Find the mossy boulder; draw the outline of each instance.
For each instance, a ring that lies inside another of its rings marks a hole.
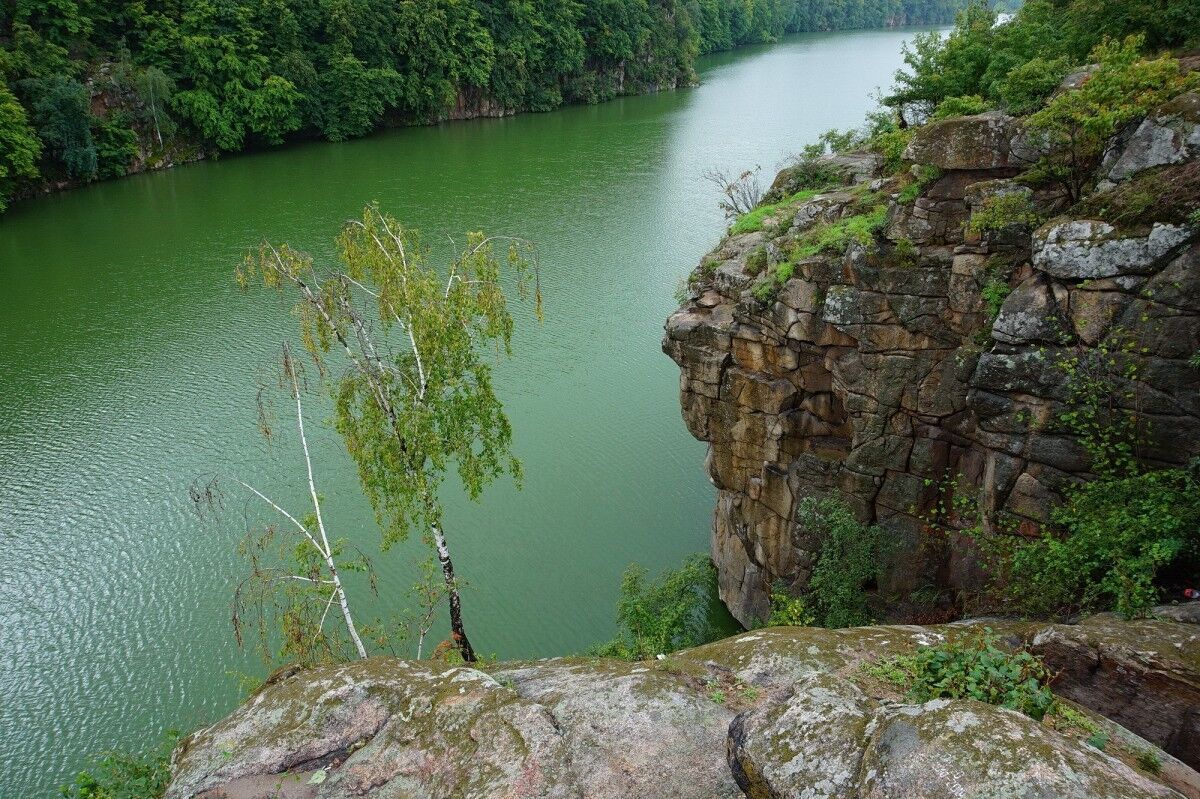
[[[1019,120],[1000,112],[993,111],[977,115],[954,117],[930,123],[918,129],[905,150],[904,159],[918,164],[935,166],[943,170],[992,170],[1019,169],[1027,164],[1023,151],[1026,147]]]
[[[906,704],[903,694],[870,678],[866,664],[979,632],[978,624],[883,626],[841,630],[782,628],[762,629],[644,663],[578,658],[504,664],[484,670],[383,657],[340,665],[280,672],[227,718],[186,738],[176,753],[168,799],[303,799],[487,797],[638,797],[711,799],[715,797],[956,797],[960,796],[1177,797],[1172,790],[1072,737],[1013,712],[967,701]],[[1013,646],[1037,636],[1039,627],[1017,621],[988,625]],[[1171,766],[1172,784],[1200,784],[1200,776],[1160,751],[1156,756]]]
[[[919,797],[923,799],[1008,799],[1147,799],[1180,795],[1096,749],[1071,743],[1021,713],[969,700],[943,700],[884,709],[878,714],[862,765],[862,783],[857,797]]]
[[[1127,621],[1111,614],[1098,614],[1076,625],[1052,625],[1041,630],[1032,638],[1032,647],[1056,673],[1055,691],[1110,718],[1194,767],[1200,764],[1200,625],[1169,620],[1147,619]]]

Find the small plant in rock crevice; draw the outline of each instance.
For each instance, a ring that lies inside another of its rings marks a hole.
[[[766,268],[768,261],[768,255],[765,247],[760,246],[754,249],[747,257],[745,262],[744,271],[747,275],[756,276]]]
[[[1162,773],[1162,761],[1158,754],[1152,750],[1146,749],[1141,752],[1137,758],[1137,763],[1138,767],[1150,774],[1157,775]]]
[[[772,612],[766,624],[785,624],[837,628],[867,625],[874,619],[868,604],[867,587],[876,579],[891,549],[882,527],[861,523],[845,504],[837,500],[808,498],[801,501],[797,511],[797,521],[801,529],[819,543],[819,552],[807,585],[796,595],[789,594],[782,584],[777,583],[772,594]]]
[[[922,165],[915,167],[916,173],[912,181],[905,185],[897,197],[897,202],[903,205],[911,205],[923,192],[929,186],[941,177],[942,173],[940,169],[931,165]]]
[[[1138,359],[1146,350],[1135,337],[1122,328],[1114,328],[1103,340],[1093,347],[1078,346],[1058,359],[1055,366],[1066,378],[1067,399],[1058,419],[1080,442],[1088,452],[1093,472],[1101,476],[1125,476],[1138,472],[1144,428],[1136,410],[1141,367]]]
[[[994,322],[998,317],[1005,301],[1012,291],[1007,281],[995,274],[990,274],[981,290],[981,294],[984,304],[988,324]]]
[[[903,237],[895,242],[892,254],[898,266],[911,268],[918,265],[920,252],[918,247],[914,244],[912,240],[906,237]]]
[[[907,697],[912,701],[923,702],[938,698],[962,699],[967,698],[1019,711],[1035,719],[1041,720],[1054,704],[1054,698],[1049,686],[1052,675],[1041,660],[1024,649],[1012,653],[1001,647],[998,637],[987,628],[971,640],[950,642],[918,649],[913,661],[913,681]]]
[[[979,208],[973,212],[967,225],[968,232],[979,236],[986,232],[999,232],[1011,229],[1034,227],[1041,222],[1041,217],[1034,208],[1027,192],[1015,191],[986,197]]]

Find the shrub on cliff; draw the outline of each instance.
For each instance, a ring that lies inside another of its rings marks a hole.
[[[618,635],[613,639],[590,649],[588,654],[632,660],[641,660],[718,640],[727,632],[714,622],[712,611],[717,603],[717,570],[707,555],[698,553],[687,558],[680,568],[666,571],[657,580],[649,581],[647,570],[639,564],[631,564],[624,573],[617,607]]]
[[[837,628],[859,626],[875,621],[868,604],[867,588],[877,577],[890,548],[882,528],[858,521],[848,507],[839,500],[807,498],[800,503],[797,516],[801,529],[818,543],[819,554],[807,585],[795,595],[790,595],[779,585],[772,592],[772,612],[768,624],[799,624]]]
[[[798,516],[802,529],[820,541],[820,552],[807,586],[820,625],[833,628],[858,626],[871,623],[874,619],[868,606],[866,588],[877,579],[889,548],[884,531],[878,526],[864,524],[856,519],[848,507],[839,501],[808,498],[800,503]]]
[[[145,754],[117,751],[105,753],[88,769],[80,772],[72,784],[60,788],[60,795],[66,799],[157,799],[164,794],[170,777],[170,757],[180,733],[168,730],[157,747]]]
[[[977,235],[987,232],[997,232],[1019,227],[1030,228],[1040,223],[1041,219],[1034,208],[1029,194],[1024,192],[1010,192],[986,197],[980,208],[973,212],[967,226],[970,232]]]
[[[1056,185],[1071,202],[1079,201],[1087,188],[1111,138],[1126,126],[1142,118],[1154,108],[1183,92],[1200,85],[1200,75],[1180,75],[1178,61],[1166,56],[1151,60],[1141,58],[1145,37],[1133,36],[1122,42],[1108,41],[1097,46],[1089,57],[1100,65],[1078,88],[1060,93],[1028,119],[1027,127],[1034,140],[1046,153],[1024,175],[1028,182]]]
[[[946,99],[976,94],[990,103],[1004,103],[1011,113],[1022,114],[1036,110],[1072,67],[1084,66],[1091,51],[1106,40],[1122,40],[1130,36],[1141,36],[1149,53],[1200,44],[1200,18],[1195,13],[1194,0],[1140,0],[1118,3],[1100,3],[1095,0],[1028,0],[1012,20],[997,26],[995,13],[982,2],[974,2],[960,14],[953,31],[946,37],[933,33],[917,35],[904,54],[906,68],[896,73],[896,88],[883,102],[908,114],[915,122],[927,117]]]
[[[1200,483],[1190,471],[1170,469],[1130,477],[1100,479],[1076,489],[1051,517],[1056,529],[1031,542],[1016,546],[1007,567],[1008,595],[1026,611],[1038,615],[1060,615],[1111,609],[1130,617],[1142,615],[1161,598],[1164,584],[1180,578],[1194,579],[1200,567]]]
[[[949,97],[939,103],[931,116],[932,121],[959,116],[976,115],[989,110],[990,104],[979,95],[965,95],[963,96]]]

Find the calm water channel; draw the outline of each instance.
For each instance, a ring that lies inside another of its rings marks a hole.
[[[398,130],[343,144],[315,143],[145,175],[18,205],[0,223],[0,798],[47,796],[94,752],[112,747],[142,747],[166,727],[191,728],[226,713],[240,698],[238,674],[263,671],[255,656],[238,651],[229,624],[230,593],[245,569],[234,552],[238,524],[219,529],[196,519],[186,488],[202,474],[246,475],[295,508],[304,500],[294,435],[266,448],[255,427],[255,385],[272,374],[280,342],[296,330],[285,303],[262,292],[239,293],[231,271],[248,246],[267,236],[328,257],[340,222],[373,200],[435,241],[471,229],[523,235],[540,245],[547,320],[541,325],[519,307],[515,358],[497,367],[526,474],[523,492],[499,482],[475,505],[449,492],[447,528],[455,541],[460,572],[471,581],[464,600],[475,648],[507,658],[572,653],[611,635],[620,572],[635,559],[656,571],[706,547],[713,494],[701,472],[703,447],[688,436],[679,418],[676,368],[658,349],[676,283],[717,239],[724,224],[702,170],[761,164],[765,175],[823,129],[855,125],[872,105],[870,94],[898,68],[905,31],[806,35],[705,60],[700,87],[538,115]],[[378,539],[347,457],[333,433],[320,429],[314,445],[332,526],[374,552]],[[361,605],[361,616],[395,612],[414,576],[415,547],[401,547],[378,559],[382,599]]]

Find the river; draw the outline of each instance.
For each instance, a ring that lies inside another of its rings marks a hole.
[[[124,179],[17,205],[0,222],[0,793],[6,799],[51,795],[94,751],[144,746],[167,727],[192,728],[227,713],[241,695],[239,674],[262,675],[261,663],[236,647],[229,623],[230,594],[246,568],[234,552],[243,500],[229,496],[231,524],[216,526],[196,518],[186,488],[206,474],[248,477],[295,509],[303,505],[302,463],[294,435],[267,447],[255,429],[255,388],[273,375],[280,343],[296,331],[286,302],[263,291],[240,293],[231,272],[248,247],[266,236],[329,258],[340,223],[372,200],[436,242],[476,229],[528,237],[540,247],[545,323],[518,305],[514,357],[497,365],[498,390],[509,411],[526,474],[524,490],[497,482],[476,505],[449,491],[446,526],[466,580],[465,613],[476,649],[510,659],[575,652],[612,635],[620,572],[633,560],[656,572],[707,546],[713,493],[702,473],[703,446],[690,438],[679,419],[677,369],[659,350],[662,321],[673,308],[675,286],[719,236],[725,223],[701,171],[761,164],[766,182],[784,157],[829,128],[856,125],[873,105],[870,94],[900,66],[900,49],[911,30],[799,35],[775,44],[706,58],[696,88],[518,117],[396,130],[345,143],[309,143]],[[379,538],[341,444],[313,407],[318,475],[332,527],[374,552]],[[362,617],[393,613],[403,606],[419,548],[401,546],[378,558],[381,599],[359,596]]]

